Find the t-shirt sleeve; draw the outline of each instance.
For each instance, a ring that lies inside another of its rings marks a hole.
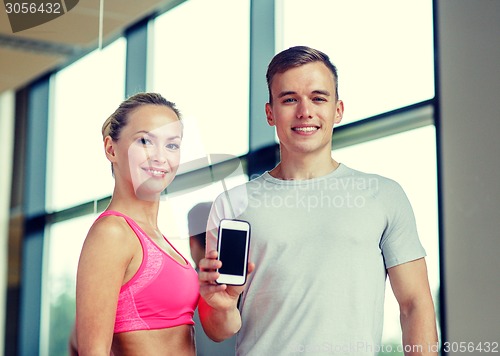
[[[225,218],[232,218],[232,214],[229,203],[227,198],[227,194],[222,193],[217,197],[212,205],[209,215],[207,223],[206,236],[206,252],[217,249],[218,229],[221,220]]]
[[[212,205],[207,224],[206,235],[206,251],[217,250],[218,229],[221,220],[225,218],[230,219],[237,217],[245,211],[248,205],[248,201],[246,184],[242,184],[222,193],[217,197]]]
[[[212,205],[209,215],[207,223],[206,234],[206,252],[217,249],[218,227],[221,219],[219,210],[221,203],[218,197]]]
[[[426,256],[426,253],[421,243],[418,235],[414,213],[406,194],[400,185],[396,181],[388,180],[385,192],[381,198],[387,213],[387,225],[381,239],[380,245],[384,259],[386,269],[394,266],[415,260]]]

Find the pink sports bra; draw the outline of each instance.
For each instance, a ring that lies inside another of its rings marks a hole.
[[[118,301],[114,331],[116,333],[140,330],[159,329],[172,327],[186,324],[194,325],[193,316],[199,297],[199,286],[197,274],[188,261],[165,239],[184,260],[186,264],[181,264],[156,245],[151,239],[137,224],[134,220],[116,211],[105,211],[98,218],[111,215],[123,217],[138,237],[142,246],[143,254],[143,260],[136,274],[121,288]]]

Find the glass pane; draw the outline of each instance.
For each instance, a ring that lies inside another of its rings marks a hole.
[[[195,266],[191,253],[189,244],[188,213],[196,204],[205,202],[212,203],[218,195],[224,192],[224,189],[229,189],[237,185],[242,184],[248,181],[248,177],[243,173],[240,165],[238,170],[224,180],[224,186],[220,180],[207,186],[193,187],[184,191],[168,195],[166,199],[161,202],[158,221],[159,228],[176,248]],[[199,227],[203,226],[203,231],[199,230],[194,233],[200,233],[205,232],[206,221],[196,223]]]
[[[420,239],[427,253],[426,259],[429,276],[429,281],[437,313],[439,309],[438,301],[439,287],[438,215],[437,208],[437,181],[436,160],[435,129],[434,125],[426,127],[341,149],[333,150],[333,157],[338,161],[354,169],[385,176],[398,182],[404,189],[412,205],[416,218]],[[387,345],[386,351],[393,346],[392,355],[403,355],[403,353],[396,353],[397,348],[401,346],[401,329],[399,319],[399,308],[391,289],[389,281],[387,282],[384,327],[382,344]]]
[[[381,0],[377,1],[369,0],[346,1],[342,0],[279,0],[277,8],[277,51],[296,45],[307,45],[324,51],[337,67],[339,78],[339,94],[345,105],[343,124],[426,100],[434,97],[432,0]]]
[[[44,256],[45,266],[43,278],[43,297],[41,331],[43,340],[42,344],[46,345],[48,340],[48,350],[42,350],[41,354],[54,355],[67,355],[69,337],[74,324],[75,316],[75,300],[76,274],[80,252],[86,235],[93,221],[98,215],[89,215],[54,224],[48,230],[48,239]]]
[[[187,162],[201,157],[209,153],[222,153],[239,156],[248,152],[249,40],[249,0],[220,0],[216,1],[196,0],[188,0],[155,20],[154,31],[154,44],[153,89],[176,103],[182,114],[185,125],[182,154],[182,161]]]
[[[46,246],[44,275],[43,279],[44,289],[42,325],[43,345],[48,345],[48,355],[66,355],[69,336],[75,321],[75,300],[76,274],[80,252],[87,233],[98,214],[92,214],[51,225],[48,231],[48,241]],[[187,218],[189,210],[199,202],[211,202],[225,190],[248,181],[247,175],[242,174],[241,164],[236,171],[224,180],[224,186],[221,180],[209,185],[197,187],[192,187],[186,191],[175,193],[161,201],[158,222],[160,229],[173,245],[195,266],[194,262],[191,256],[189,242],[188,222]],[[201,221],[200,225],[207,224]]]
[[[102,125],[106,119],[116,108],[123,99],[125,77],[125,40],[121,38],[101,51],[97,50],[57,73],[55,77],[53,112],[50,129],[48,166],[47,207],[49,211],[62,209],[98,198],[108,196],[112,193],[113,179],[111,175],[110,164],[105,157],[101,132]]]

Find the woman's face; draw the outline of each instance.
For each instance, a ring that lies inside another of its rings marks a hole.
[[[129,183],[133,189],[137,197],[143,199],[157,199],[159,195],[171,182],[174,178],[180,161],[180,148],[182,137],[182,125],[175,112],[166,106],[154,105],[143,105],[129,114],[127,125],[122,130],[119,138],[115,144],[116,159],[114,163],[115,179]]]

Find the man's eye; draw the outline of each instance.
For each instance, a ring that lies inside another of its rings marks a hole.
[[[283,100],[283,103],[289,103],[297,101],[293,98],[287,98]]]
[[[316,97],[312,100],[317,101],[327,101],[325,98],[321,97]]]

